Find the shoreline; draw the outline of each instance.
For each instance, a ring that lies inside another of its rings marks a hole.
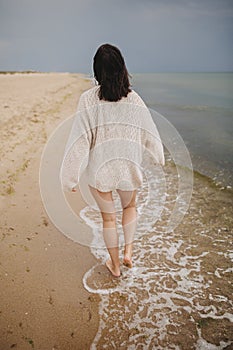
[[[168,161],[165,168],[168,194],[163,213],[155,223],[153,219],[151,208],[156,208],[159,191],[154,188],[151,200],[144,209],[139,218],[134,244],[133,269],[122,268],[122,279],[115,281],[110,281],[101,265],[94,266],[86,275],[85,282],[91,292],[98,292],[101,296],[100,309],[100,327],[92,345],[92,349],[103,349],[110,343],[109,349],[132,348],[140,345],[146,348],[167,349],[171,347],[179,349],[231,349],[233,343],[232,330],[233,319],[232,308],[232,290],[231,286],[232,274],[232,251],[231,247],[233,227],[232,211],[233,207],[233,199],[230,191],[223,191],[216,188],[205,178],[194,175],[193,190],[188,209],[178,226],[171,232],[166,231],[167,223],[174,207],[174,201],[177,197],[177,183],[176,168]],[[93,211],[87,210],[87,219],[97,218]],[[140,204],[144,203],[144,190],[138,196]]]
[[[4,349],[10,348],[27,349],[82,349],[89,348],[98,329],[99,319],[98,311],[99,297],[89,293],[83,288],[82,278],[87,269],[94,265],[96,261],[91,253],[89,248],[73,242],[58,231],[49,218],[43,206],[40,193],[38,178],[41,154],[50,135],[60,123],[75,112],[80,93],[89,88],[90,82],[84,75],[60,73],[40,74],[0,75],[2,95],[1,126],[1,160],[2,170],[0,188],[0,212],[1,242],[0,277],[1,281],[0,324],[1,330],[0,347]],[[81,208],[82,202],[77,199]]]

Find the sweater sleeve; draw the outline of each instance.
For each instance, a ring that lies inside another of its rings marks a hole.
[[[164,152],[162,141],[156,125],[152,117],[149,109],[146,105],[142,98],[135,91],[133,96],[134,100],[134,104],[138,106],[138,113],[141,114],[142,119],[141,128],[141,142],[144,147],[144,153],[145,151],[149,152],[149,155],[153,160],[155,164],[159,164],[163,166],[165,165],[165,161]]]
[[[69,136],[66,145],[63,159],[62,164],[60,170],[60,178],[62,189],[66,191],[70,191],[79,183],[81,175],[87,166],[88,165],[89,153],[91,143],[91,139],[92,135],[89,127],[88,118],[89,117],[88,110],[85,105],[84,95],[82,94],[79,101],[77,110],[74,116],[73,122]]]
[[[149,111],[148,109],[146,126],[142,131],[142,142],[145,148],[145,151],[148,151],[150,156],[153,160],[155,164],[159,164],[163,166],[165,165],[165,161],[163,145],[161,139],[160,135],[156,126]]]

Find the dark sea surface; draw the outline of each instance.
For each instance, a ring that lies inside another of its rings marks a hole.
[[[192,161],[193,169],[202,174],[211,178],[217,184],[224,187],[232,187],[233,183],[233,77],[233,73],[154,73],[152,74],[133,74],[131,80],[133,89],[138,92],[144,100],[148,107],[163,115],[175,127],[182,138],[189,152]]]

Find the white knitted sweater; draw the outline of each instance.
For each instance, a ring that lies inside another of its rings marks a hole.
[[[143,159],[143,155],[146,150],[150,152],[155,164],[165,165],[165,161],[162,142],[156,126],[152,118],[149,110],[139,95],[133,89],[127,96],[116,102],[105,101],[99,99],[98,94],[99,86],[95,86],[81,94],[77,110],[66,146],[60,172],[60,178],[63,189],[69,191],[79,183],[81,176],[85,176],[88,180],[88,184],[104,192],[111,191],[118,188],[122,190],[132,190],[142,186],[143,176],[141,164]]]

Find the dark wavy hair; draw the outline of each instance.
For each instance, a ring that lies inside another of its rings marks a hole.
[[[93,66],[94,74],[95,78],[100,86],[99,92],[99,96],[100,100],[115,101],[119,101],[123,97],[127,97],[128,93],[131,92],[129,80],[130,75],[128,73],[123,56],[118,48],[112,45],[108,44],[103,44],[98,48],[93,60]]]

